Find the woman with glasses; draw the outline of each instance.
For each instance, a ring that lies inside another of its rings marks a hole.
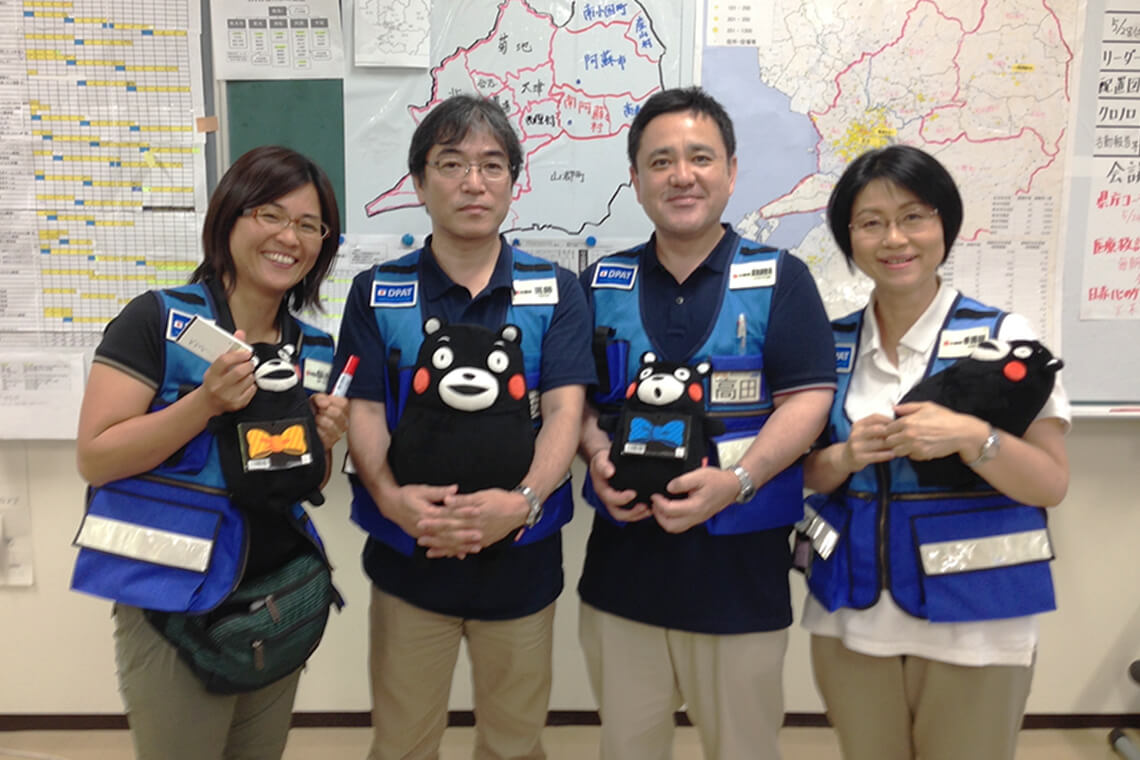
[[[300,669],[252,692],[222,695],[210,692],[156,628],[154,612],[187,613],[208,587],[234,588],[244,579],[263,577],[303,553],[324,552],[307,516],[298,503],[277,510],[240,508],[229,498],[215,431],[218,421],[249,406],[265,374],[254,370],[280,360],[274,387],[302,385],[315,418],[316,439],[289,445],[326,452],[326,482],[328,453],[347,428],[347,400],[325,394],[333,355],[332,337],[293,318],[292,311],[319,304],[318,291],[338,248],[339,208],[327,176],[312,160],[284,147],[259,147],[241,156],[225,173],[210,200],[202,236],[204,256],[187,285],[138,295],[108,326],[94,358],[80,414],[77,451],[78,469],[94,493],[141,481],[184,489],[189,506],[221,493],[220,528],[209,540],[208,564],[191,570],[194,539],[186,537],[194,508],[183,508],[185,524],[173,522],[180,513],[168,502],[141,498],[121,505],[127,518],[83,525],[74,588],[114,599],[117,672],[138,759],[149,760],[220,760],[224,757],[277,759],[284,751]],[[190,319],[210,320],[255,348],[259,362],[245,349],[231,350],[208,362],[175,342]],[[204,604],[203,615],[219,609],[220,598]],[[300,394],[302,418],[309,417]],[[177,596],[190,583],[185,601]]]
[[[926,376],[942,370],[983,340],[1033,339],[1027,319],[984,305],[957,292],[937,275],[962,225],[963,205],[952,177],[935,158],[916,148],[898,145],[867,152],[848,166],[830,196],[827,221],[845,258],[870,277],[875,285],[867,307],[833,323],[840,380],[826,434],[804,463],[806,485],[816,492],[803,527],[813,546],[807,571],[810,592],[802,623],[810,631],[815,678],[847,760],[959,759],[1008,760],[1012,757],[1030,686],[1037,636],[1034,614],[1054,608],[1048,562],[1052,556],[1041,508],[1058,504],[1068,488],[1068,464],[1063,439],[1069,425],[1070,407],[1059,381],[1036,419],[1020,437],[932,402],[899,403],[907,391]],[[920,480],[910,462],[954,456],[971,469],[964,484],[930,486]]]

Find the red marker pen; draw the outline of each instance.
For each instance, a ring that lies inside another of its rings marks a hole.
[[[331,395],[335,397],[344,397],[353,379],[354,374],[359,362],[359,358],[355,355],[350,355],[342,372],[335,382]]]

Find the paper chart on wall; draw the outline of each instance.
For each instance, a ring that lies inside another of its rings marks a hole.
[[[45,440],[75,440],[78,418],[84,388],[84,355],[80,353],[61,353],[57,351],[29,351],[25,352],[0,352],[0,439]]]
[[[31,515],[28,500],[27,452],[24,444],[0,443],[0,586],[32,586],[34,579]]]
[[[354,64],[358,66],[373,66],[427,68],[430,62],[431,0],[355,0],[354,53]]]
[[[339,79],[344,75],[344,49],[339,2],[335,0],[275,0],[271,4],[254,0],[210,0],[214,76],[218,80]]]
[[[1140,118],[1140,1],[1122,0],[1090,23],[1086,36],[1099,39],[1099,58],[1088,57],[1097,64],[1096,112],[1087,115],[1083,124],[1091,122],[1093,126],[1079,131],[1074,154],[1088,167],[1089,189],[1077,199],[1088,219],[1082,250],[1083,269],[1079,316],[1083,320],[1140,320],[1140,190],[1140,138],[1136,134]]]
[[[90,0],[74,0],[65,10],[17,3],[0,3],[0,308],[0,345],[81,346],[93,344],[109,319],[135,294],[173,279],[182,282],[198,258],[198,212],[205,207],[204,135],[194,125],[203,111],[199,3],[126,0],[112,4]]]

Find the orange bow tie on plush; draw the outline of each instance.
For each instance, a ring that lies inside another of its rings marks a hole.
[[[286,428],[282,433],[275,435],[260,429],[254,428],[247,431],[246,436],[250,459],[257,459],[267,457],[273,454],[282,453],[293,455],[303,455],[307,450],[304,427],[298,424]]]

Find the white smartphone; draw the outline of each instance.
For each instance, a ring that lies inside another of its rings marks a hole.
[[[177,337],[174,342],[209,362],[213,363],[218,357],[227,352],[238,349],[252,350],[251,346],[217,325],[213,322],[195,315]]]

